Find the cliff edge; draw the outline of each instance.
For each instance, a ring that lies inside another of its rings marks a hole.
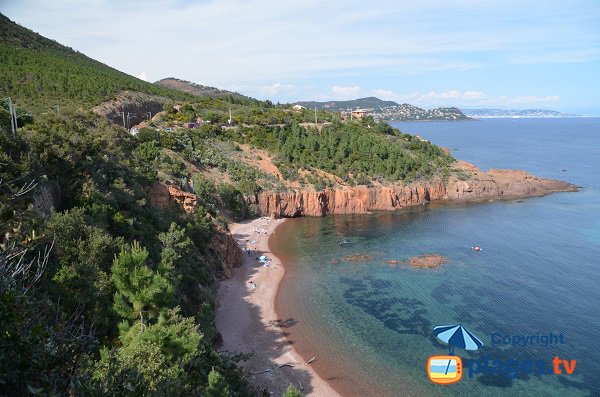
[[[460,179],[452,175],[445,181],[440,178],[433,181],[403,185],[381,186],[362,186],[320,191],[299,191],[276,193],[263,193],[246,197],[247,204],[255,205],[260,215],[274,217],[324,216],[330,214],[366,213],[375,210],[393,210],[423,204],[430,201],[481,201],[493,199],[508,199],[541,196],[556,192],[569,192],[578,190],[577,186],[561,181],[536,177],[524,171],[491,169],[485,173],[469,163],[460,161],[457,166],[464,171],[464,177]]]

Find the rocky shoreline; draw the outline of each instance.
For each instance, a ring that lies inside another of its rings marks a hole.
[[[330,214],[357,214],[380,210],[394,210],[424,204],[431,201],[448,201],[461,202],[521,198],[541,196],[557,192],[568,192],[577,191],[578,187],[567,182],[537,177],[524,171],[491,169],[485,173],[469,163],[459,161],[458,166],[466,176],[460,179],[451,175],[446,182],[440,178],[431,182],[416,183],[407,185],[377,186],[362,186],[320,191],[268,192],[246,197],[246,205],[255,205],[259,215],[277,218],[309,216],[324,216]]]

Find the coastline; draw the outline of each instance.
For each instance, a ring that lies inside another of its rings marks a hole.
[[[280,259],[274,256],[269,246],[270,237],[285,220],[278,220],[262,217],[249,221],[230,224],[230,230],[233,237],[243,247],[245,241],[251,242],[247,246],[251,251],[249,255],[245,252],[242,266],[234,270],[233,277],[220,283],[218,294],[219,306],[216,313],[215,324],[223,339],[220,351],[234,353],[252,353],[248,360],[240,363],[248,371],[251,384],[268,389],[275,396],[281,396],[290,383],[301,390],[305,396],[342,397],[327,382],[320,377],[293,347],[292,343],[287,339],[285,329],[289,324],[278,316],[275,310],[275,301],[279,286],[284,276],[285,270]],[[269,267],[265,267],[255,259],[264,254],[271,259]],[[255,282],[256,288],[251,287],[250,281]]]

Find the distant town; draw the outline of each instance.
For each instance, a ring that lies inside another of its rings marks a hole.
[[[375,97],[368,97],[354,100],[344,101],[314,102],[298,102],[296,106],[304,108],[313,108],[330,110],[340,112],[344,118],[361,118],[365,116],[371,116],[377,121],[426,121],[443,120],[448,121],[469,120],[470,118],[464,114],[457,107],[443,107],[427,110],[408,104],[399,104],[393,101],[384,101]]]

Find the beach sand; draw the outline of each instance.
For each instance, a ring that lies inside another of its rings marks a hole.
[[[290,326],[275,313],[275,300],[278,287],[284,275],[284,268],[279,260],[270,253],[268,242],[271,235],[284,220],[275,220],[263,217],[255,220],[231,224],[230,229],[233,236],[240,244],[241,248],[248,247],[251,251],[249,256],[244,250],[244,259],[243,266],[235,270],[232,278],[221,282],[218,295],[219,305],[216,315],[216,325],[223,338],[221,352],[242,353],[254,353],[242,365],[248,372],[251,383],[266,388],[274,396],[281,396],[290,383],[301,390],[305,396],[336,397],[341,396],[328,385],[294,349],[286,337],[286,328]],[[265,267],[256,259],[264,254],[271,259],[269,267]],[[255,282],[255,289],[249,282]],[[284,364],[294,365],[280,367]]]

